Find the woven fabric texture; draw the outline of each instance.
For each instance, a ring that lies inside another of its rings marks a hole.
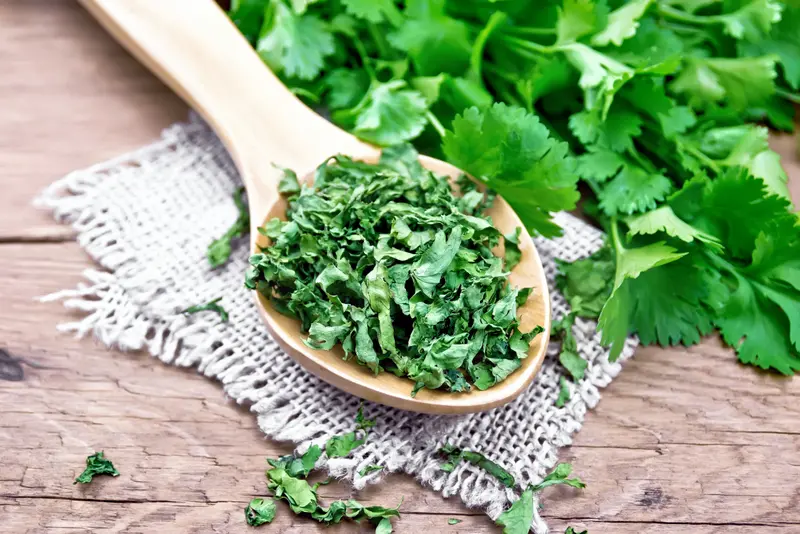
[[[204,254],[211,239],[222,234],[238,216],[231,197],[241,181],[222,144],[202,122],[194,120],[167,128],[160,141],[119,158],[66,176],[45,190],[36,202],[76,229],[79,243],[102,268],[85,271],[86,283],[44,298],[87,313],[80,321],[58,326],[79,336],[91,333],[107,346],[128,350],[146,350],[166,364],[195,367],[203,374],[220,381],[230,398],[250,406],[265,434],[275,439],[293,441],[300,451],[335,434],[351,430],[360,399],[340,391],[307,372],[280,350],[261,324],[251,296],[242,283],[248,255],[246,238],[238,244],[230,261],[220,269],[210,270]],[[451,473],[443,472],[436,452],[444,442],[481,452],[508,469],[522,485],[539,481],[557,462],[559,448],[571,444],[571,435],[580,429],[587,410],[598,404],[600,391],[620,372],[620,363],[632,354],[637,340],[629,339],[620,361],[610,364],[592,322],[578,321],[575,329],[581,354],[589,364],[584,379],[571,387],[571,398],[564,407],[556,407],[560,377],[566,373],[557,361],[557,347],[552,347],[535,382],[514,402],[489,412],[463,416],[429,416],[366,403],[365,413],[379,422],[366,443],[349,458],[328,460],[326,466],[333,476],[349,479],[358,489],[390,472],[404,472],[446,496],[458,495],[469,507],[479,507],[495,519],[516,495],[482,470],[464,462]],[[602,233],[568,214],[558,214],[557,219],[565,235],[557,240],[535,240],[551,286],[553,316],[558,319],[568,311],[566,303],[554,287],[555,259],[572,260],[589,255],[602,245]],[[179,310],[220,297],[231,321],[222,324],[212,312],[185,317]],[[357,472],[370,463],[386,467],[362,478]],[[548,530],[537,511],[532,529],[539,534]]]

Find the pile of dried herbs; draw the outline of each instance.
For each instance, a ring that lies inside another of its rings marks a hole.
[[[319,445],[311,445],[301,457],[291,455],[268,460],[270,467],[266,472],[267,486],[274,498],[286,501],[293,513],[315,520],[326,525],[338,524],[344,521],[359,522],[366,519],[376,527],[375,534],[391,534],[392,530],[391,518],[400,517],[400,504],[393,508],[378,506],[365,506],[354,499],[336,500],[325,506],[320,501],[317,491],[319,486],[330,481],[311,484],[307,481],[309,475],[315,468],[324,451]],[[356,448],[364,444],[367,438],[369,429],[375,425],[375,421],[364,418],[362,406],[357,413],[355,430],[345,434],[331,437],[326,443],[325,452],[328,458],[346,457]],[[258,526],[272,522],[277,510],[273,498],[253,498],[245,509],[245,519],[250,526]]]
[[[507,284],[509,270],[519,261],[518,230],[505,238],[506,259],[495,256],[492,252],[503,236],[482,213],[491,203],[494,195],[482,193],[466,178],[459,180],[460,196],[454,194],[446,178],[435,175],[421,166],[416,152],[408,144],[385,149],[377,165],[335,156],[318,167],[312,187],[301,187],[293,171],[286,171],[279,188],[289,201],[287,220],[272,219],[260,230],[273,244],[251,257],[245,285],[265,295],[280,312],[299,320],[309,347],[328,350],[340,344],[345,354],[376,373],[387,371],[415,381],[413,395],[421,388],[463,392],[474,386],[483,391],[506,378],[525,359],[531,341],[542,329],[522,333],[518,328],[517,309],[528,297],[532,288],[518,289]]]

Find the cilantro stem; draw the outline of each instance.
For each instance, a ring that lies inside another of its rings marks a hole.
[[[627,154],[633,159],[642,167],[652,173],[657,170],[653,163],[646,158],[636,149],[636,148],[632,147],[627,150]]]
[[[657,10],[659,14],[667,18],[687,23],[705,25],[713,24],[719,22],[718,17],[714,16],[699,16],[680,10],[659,2],[657,5]]]
[[[387,43],[386,44],[385,38],[376,28],[375,24],[371,23],[367,23],[366,27],[368,32],[372,38],[375,42],[380,57],[386,57],[390,55]]]
[[[529,51],[537,52],[540,54],[552,54],[554,51],[553,47],[544,45],[531,41],[522,39],[512,36],[506,35],[502,35],[502,39],[508,43]]]
[[[721,168],[718,162],[710,158],[704,153],[689,143],[685,143],[681,141],[681,137],[677,137],[676,141],[680,148],[688,152],[695,157],[703,162],[708,167],[716,173],[720,173]]]
[[[291,87],[290,90],[294,95],[300,97],[305,98],[310,101],[318,105],[320,102],[318,95],[304,88],[300,87]]]
[[[512,27],[508,30],[522,35],[556,35],[556,28],[528,27]]]
[[[444,138],[446,131],[445,129],[437,117],[429,110],[426,111],[426,116],[429,121],[434,128],[440,136],[440,137]]]
[[[796,104],[800,104],[800,94],[791,93],[791,92],[784,90],[780,88],[775,88],[775,94],[791,102]]]
[[[620,275],[620,267],[622,263],[622,252],[625,250],[619,234],[617,217],[611,217],[610,222],[612,241],[615,253],[615,262],[616,268],[614,288],[618,288],[622,282]]]
[[[483,52],[486,44],[489,38],[496,28],[507,20],[507,15],[503,12],[495,12],[490,17],[484,28],[480,30],[473,45],[471,54],[470,63],[471,74],[474,76],[476,81],[482,83],[482,75],[481,71],[483,60]]]
[[[368,55],[364,46],[363,42],[357,37],[353,37],[353,43],[356,50],[361,60],[362,65],[365,70],[373,82],[377,81],[377,77],[375,72],[371,65],[371,59]]]
[[[495,65],[491,64],[487,64],[482,67],[490,73],[508,82],[513,83],[518,79],[518,75],[505,70],[500,68]]]

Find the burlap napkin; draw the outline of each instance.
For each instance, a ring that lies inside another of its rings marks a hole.
[[[248,254],[246,239],[235,251],[231,261],[219,270],[210,270],[204,254],[210,241],[224,232],[237,217],[232,195],[241,181],[222,144],[202,122],[196,119],[169,127],[158,142],[111,161],[68,175],[45,190],[36,201],[77,230],[79,243],[104,270],[86,270],[86,283],[46,298],[63,299],[66,306],[87,312],[82,321],[60,325],[60,329],[81,335],[92,333],[107,346],[130,350],[145,349],[168,365],[195,366],[201,372],[220,381],[229,397],[251,406],[264,433],[273,438],[295,442],[300,450],[331,435],[351,430],[360,400],[315,378],[282,352],[267,333],[242,282]],[[365,406],[366,413],[379,421],[367,444],[357,449],[351,458],[327,461],[331,475],[351,480],[357,489],[391,472],[404,472],[447,496],[457,495],[470,507],[481,507],[494,519],[516,496],[484,471],[464,462],[452,473],[442,471],[435,451],[445,442],[478,451],[507,468],[523,486],[538,481],[556,464],[560,447],[571,444],[571,435],[580,429],[586,411],[599,401],[599,388],[607,386],[620,370],[620,363],[610,364],[592,323],[578,321],[576,332],[582,357],[589,363],[584,379],[574,386],[570,400],[563,408],[556,407],[560,378],[565,372],[552,349],[533,385],[514,402],[489,412],[464,416],[427,416],[371,404]],[[552,284],[556,271],[554,259],[572,260],[589,255],[603,244],[601,232],[565,213],[556,217],[565,234],[557,240],[535,240],[551,285],[554,318],[564,316],[568,306]],[[222,324],[215,314],[181,315],[180,310],[221,296],[231,320]],[[370,463],[386,467],[362,478],[357,472]],[[547,526],[536,513],[533,531],[547,533]],[[631,355],[637,342],[630,339],[620,361]]]

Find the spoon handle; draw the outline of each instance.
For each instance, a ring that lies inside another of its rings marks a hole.
[[[361,155],[374,154],[375,150],[327,121],[309,108],[290,92],[266,66],[222,10],[211,0],[80,0],[85,8],[127,49],[206,119],[225,144],[239,168],[250,198],[251,210],[267,207],[274,201],[277,175],[273,164],[306,172],[334,153]]]

